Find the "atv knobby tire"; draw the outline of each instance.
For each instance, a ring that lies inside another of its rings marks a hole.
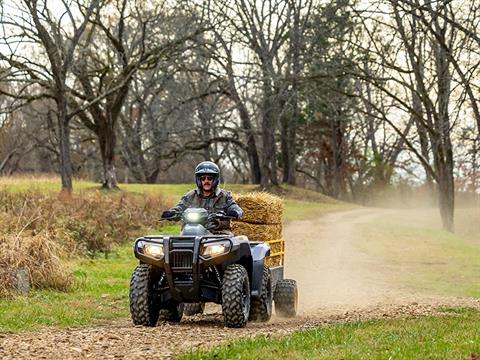
[[[159,307],[155,304],[153,290],[152,290],[155,279],[155,274],[152,267],[147,264],[141,264],[135,268],[134,272],[133,272],[130,284],[130,311],[133,323],[136,325],[150,326],[152,327],[156,325],[159,317]]]
[[[223,276],[222,291],[222,309],[225,325],[231,328],[238,328],[245,327],[249,318],[250,308],[250,285],[247,271],[242,265],[236,264],[227,266]]]
[[[272,313],[272,287],[270,269],[266,266],[264,266],[263,273],[261,294],[260,298],[254,299],[253,297],[251,301],[250,315],[249,320],[254,321],[262,322],[266,322],[270,320]]]
[[[159,315],[159,321],[176,322],[180,322],[183,316],[184,310],[184,304],[182,303],[176,302],[172,302],[167,309],[164,309],[160,310]]]
[[[198,314],[203,314],[205,306],[205,303],[185,303],[184,306],[184,315],[188,316],[192,316]]]
[[[277,282],[274,295],[275,309],[277,315],[283,317],[293,317],[297,314],[298,298],[298,291],[297,284],[295,280],[288,279],[284,279]]]

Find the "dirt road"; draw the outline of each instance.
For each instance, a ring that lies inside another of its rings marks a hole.
[[[184,319],[180,325],[161,324],[155,328],[134,327],[129,320],[118,321],[107,325],[90,328],[45,331],[37,333],[27,333],[16,335],[0,335],[0,359],[27,358],[124,358],[128,359],[143,358],[173,358],[181,352],[201,346],[210,346],[226,340],[259,335],[281,335],[297,330],[334,322],[376,318],[395,317],[407,314],[433,314],[441,304],[474,306],[480,308],[480,300],[450,299],[415,295],[404,289],[397,288],[387,282],[384,273],[386,264],[359,251],[354,244],[359,240],[358,226],[373,221],[386,212],[373,209],[359,209],[345,212],[331,214],[316,220],[292,222],[286,226],[285,235],[287,242],[287,276],[298,280],[300,291],[300,316],[291,320],[272,319],[268,324],[250,324],[244,329],[224,329],[219,306],[209,306],[207,315]]]
[[[384,304],[404,304],[418,299],[418,295],[411,294],[407,291],[394,288],[386,279],[384,270],[385,265],[380,259],[376,259],[361,252],[355,245],[360,240],[359,225],[374,222],[376,218],[385,214],[389,210],[363,209],[359,209],[346,212],[334,213],[317,220],[298,221],[286,227],[285,238],[291,240],[286,243],[288,255],[286,259],[287,276],[296,279],[302,292],[300,308],[305,312],[333,313]]]

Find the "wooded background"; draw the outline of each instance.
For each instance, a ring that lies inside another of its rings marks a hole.
[[[474,0],[430,1],[407,0],[337,1],[292,0],[212,0],[204,1],[120,0],[2,0],[0,18],[0,173],[60,173],[63,191],[72,191],[72,176],[101,181],[106,188],[115,188],[118,182],[192,182],[192,165],[206,159],[219,163],[228,182],[257,183],[264,187],[285,183],[309,187],[336,198],[364,202],[390,187],[423,186],[438,202],[444,227],[453,231],[455,191],[476,194],[480,189],[478,175],[480,140],[479,80],[480,38],[477,31],[480,20],[480,3]]]

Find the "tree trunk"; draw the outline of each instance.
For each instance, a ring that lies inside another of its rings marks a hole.
[[[291,185],[295,185],[296,181],[296,145],[297,125],[300,114],[298,102],[299,94],[299,79],[301,74],[302,66],[300,62],[301,39],[302,33],[300,29],[300,10],[294,2],[293,11],[293,25],[291,31],[291,49],[292,79],[292,87],[290,103],[290,111],[287,112],[289,115],[284,123],[282,124],[285,128],[282,138],[282,143],[284,143],[284,149],[282,149],[284,170],[283,175],[283,181]],[[288,101],[285,103],[288,105]]]
[[[336,118],[332,120],[332,135],[331,142],[332,140],[333,162],[333,197],[338,198],[343,198],[345,188],[344,183],[345,176],[344,169],[344,131],[342,121],[341,119]]]
[[[454,232],[454,177],[453,173],[454,167],[453,152],[451,140],[450,129],[449,113],[448,109],[450,97],[451,83],[451,75],[449,69],[450,64],[446,49],[438,45],[434,47],[435,51],[436,65],[438,80],[438,115],[435,121],[435,126],[440,138],[438,142],[436,151],[438,159],[437,163],[440,167],[438,188],[440,205],[440,212],[444,229],[451,232]],[[437,31],[444,37],[446,32],[446,28],[439,25],[438,20],[435,24]]]
[[[446,166],[444,171],[439,179],[437,188],[439,205],[440,212],[442,223],[443,228],[448,231],[454,232],[454,210],[455,202],[454,185],[453,172],[450,172],[449,167],[450,166]]]
[[[262,119],[262,140],[263,144],[262,165],[262,177],[261,184],[264,188],[270,185],[278,185],[276,161],[275,134],[275,118],[274,120],[275,112],[275,100],[273,97],[272,87],[268,77],[268,73],[264,71],[263,90]]]
[[[283,175],[282,180],[283,182],[294,186],[296,182],[296,137],[297,123],[299,115],[299,111],[297,101],[295,94],[292,94],[291,105],[286,102],[279,103],[283,113],[281,120],[281,151],[283,167]]]
[[[247,144],[247,155],[249,160],[250,172],[250,179],[253,184],[261,184],[262,174],[258,152],[255,137],[251,120],[246,107],[240,97],[235,86],[233,71],[230,65],[227,69],[229,78],[228,89],[228,93],[230,97],[234,102],[239,113],[242,128],[245,132]]]
[[[115,164],[115,155],[116,137],[115,130],[113,126],[109,127],[107,122],[103,122],[103,126],[99,127],[97,135],[99,142],[103,168],[103,182],[102,187],[106,189],[118,189],[118,184],[116,175]]]
[[[71,194],[73,190],[72,179],[72,167],[70,151],[70,131],[69,120],[67,117],[67,104],[63,93],[59,93],[57,97],[58,125],[59,129],[60,157],[60,168],[62,188],[62,193]]]

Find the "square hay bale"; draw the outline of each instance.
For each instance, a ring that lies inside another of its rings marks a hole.
[[[276,256],[274,257],[267,257],[265,261],[266,265],[269,267],[274,267],[283,265],[283,257],[281,256]]]
[[[268,242],[271,250],[271,254],[277,253],[284,252],[284,240],[280,240],[275,240],[271,242]]]
[[[239,221],[233,221],[232,224],[232,231],[236,236],[240,235],[244,235],[248,237],[250,241],[266,241],[280,239],[282,234],[282,224],[253,224],[245,222]]]
[[[273,240],[268,242],[268,243],[270,247],[270,254],[275,256],[270,256],[265,259],[265,263],[268,267],[272,267],[279,266],[283,265],[284,257],[284,245],[285,241],[283,239],[279,239],[277,240]]]
[[[240,194],[234,194],[234,198],[238,205],[244,210],[244,214],[242,218],[242,221],[255,224],[281,224],[284,208],[282,199],[274,195],[264,192],[250,192],[252,193]]]

